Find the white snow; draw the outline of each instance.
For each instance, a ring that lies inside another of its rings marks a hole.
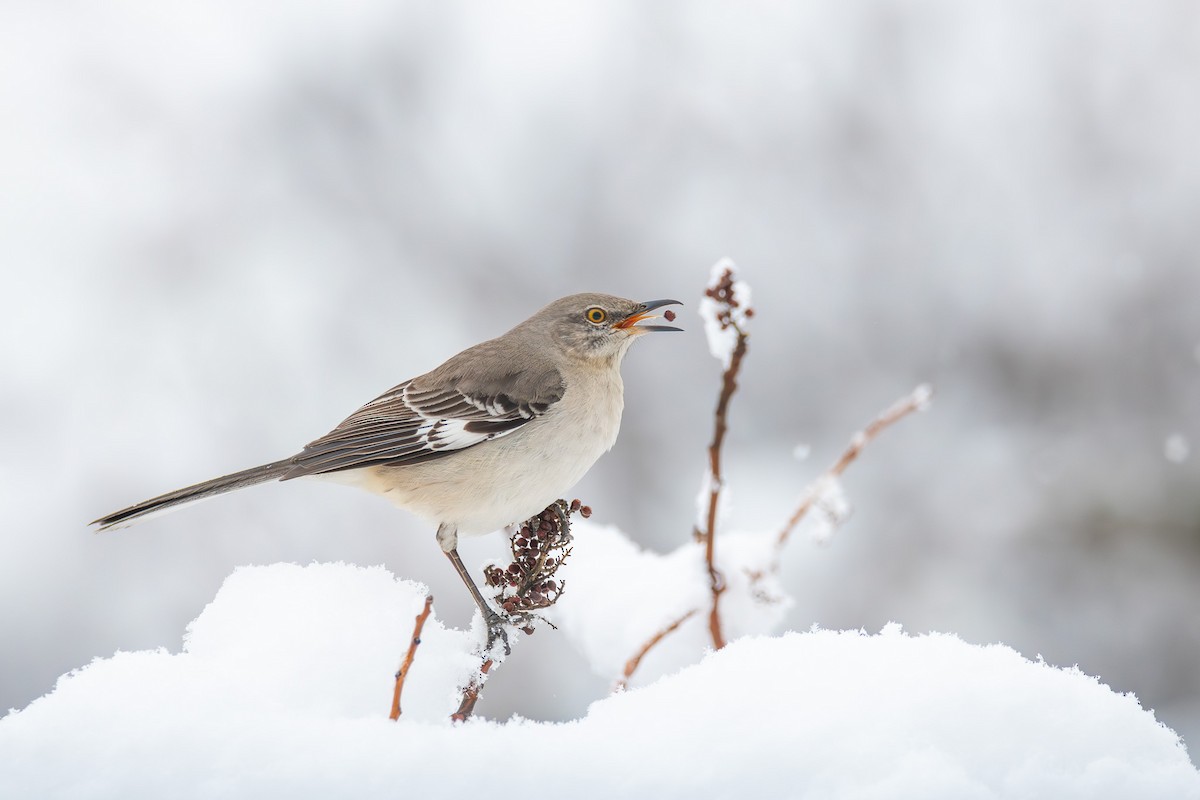
[[[800,527],[815,544],[826,545],[830,543],[837,530],[850,516],[852,508],[840,479],[832,473],[826,473],[817,479],[807,491],[816,495],[811,508],[800,523]]]
[[[911,400],[917,409],[923,411],[927,410],[932,402],[933,392],[932,384],[924,383],[917,386],[910,396]]]
[[[698,612],[653,650],[635,676],[634,684],[644,683],[699,660],[711,645],[707,626],[711,595],[703,545],[691,540],[670,553],[660,555],[640,548],[615,528],[576,522],[572,556],[564,568],[568,587],[550,615],[601,677],[616,680],[625,663],[654,635],[691,610]],[[760,535],[720,531],[716,542],[717,566],[727,584],[720,603],[726,638],[775,632],[791,602],[782,591],[774,565],[773,539]]]
[[[698,310],[703,322],[709,348],[711,355],[722,363],[725,368],[729,368],[737,339],[737,333],[732,326],[723,328],[717,317],[724,305],[704,294],[700,299]],[[730,258],[722,258],[712,266],[709,280],[705,287],[711,288],[718,284],[726,270],[732,270],[734,295],[739,303],[737,308],[732,309],[731,319],[744,330],[748,321],[746,311],[752,307],[752,295],[750,287],[746,282],[737,279],[737,268]]]
[[[387,720],[392,681],[424,594],[423,587],[394,579],[384,570],[324,564],[244,568],[233,574],[191,627],[183,652],[118,653],[62,678],[52,693],[0,721],[0,796],[7,798],[467,797],[547,794],[575,798],[648,797],[937,798],[1200,798],[1200,779],[1177,738],[1130,696],[1117,694],[1087,675],[1028,661],[1004,646],[973,646],[947,635],[908,636],[893,624],[878,635],[825,631],[745,638],[654,684],[597,700],[583,718],[562,725],[514,719],[450,724],[455,682],[469,672],[468,637],[429,619],[403,699],[404,715],[398,723]],[[626,584],[615,575],[608,589],[619,592]],[[517,656],[505,668],[521,667]]]

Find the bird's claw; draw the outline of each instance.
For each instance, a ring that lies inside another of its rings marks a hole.
[[[497,641],[503,642],[504,653],[506,656],[511,654],[511,648],[508,637],[507,620],[497,612],[489,610],[484,619],[487,630],[486,652],[491,652]]]

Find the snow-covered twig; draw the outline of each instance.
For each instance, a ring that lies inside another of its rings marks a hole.
[[[432,595],[426,595],[422,611],[416,616],[412,635],[408,650],[400,668],[395,675],[395,684],[390,716],[391,721],[398,720],[401,714],[400,701],[404,683],[414,659],[417,648],[421,642],[420,635],[426,620],[430,616],[433,599]]]
[[[806,489],[799,504],[779,534],[776,543],[777,549],[782,549],[798,524],[832,487],[836,487],[838,479],[850,463],[854,461],[865,446],[886,428],[911,413],[927,408],[932,398],[932,388],[927,384],[922,384],[911,393],[895,403],[864,428],[853,436],[849,445],[833,465]],[[838,518],[832,518],[836,524]]]
[[[591,508],[577,499],[568,502],[560,499],[516,528],[509,540],[514,561],[505,568],[491,563],[484,568],[485,585],[499,590],[494,599],[506,618],[506,624],[532,636],[534,630],[533,623],[544,620],[532,612],[553,606],[562,595],[565,582],[554,578],[555,573],[571,552],[571,515],[578,514],[585,518],[591,515]],[[450,719],[462,722],[470,717],[491,669],[503,660],[493,649],[483,653],[480,668],[461,691],[460,705]]]
[[[477,675],[463,688],[459,707],[451,716],[451,720],[457,722],[465,722],[472,714],[487,676],[494,663],[490,657],[485,656]]]
[[[614,684],[613,691],[619,691],[627,688],[630,679],[642,660],[654,646],[677,629],[686,621],[697,613],[699,609],[692,609],[658,632],[645,643],[634,656],[627,661],[624,667],[622,675]]]
[[[749,304],[750,289],[744,282],[735,280],[735,268],[732,261],[723,258],[713,267],[709,284],[698,308],[703,319],[711,353],[725,365],[722,384],[715,413],[714,434],[709,449],[709,461],[707,486],[708,500],[703,530],[698,526],[695,532],[696,538],[705,543],[705,555],[712,595],[712,605],[709,618],[709,627],[714,649],[721,649],[725,644],[719,612],[720,595],[725,590],[725,581],[715,565],[714,549],[718,506],[723,481],[721,469],[721,451],[727,428],[727,414],[729,401],[737,386],[737,378],[746,349],[748,335],[742,328],[754,313]]]

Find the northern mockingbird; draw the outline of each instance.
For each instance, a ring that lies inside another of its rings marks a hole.
[[[193,502],[267,481],[319,476],[368,489],[437,525],[436,539],[467,586],[489,629],[488,646],[504,633],[501,617],[489,607],[455,550],[459,534],[485,534],[534,516],[566,493],[616,441],[623,407],[623,383],[618,369],[633,340],[648,331],[681,330],[671,326],[638,324],[657,317],[649,312],[677,300],[637,302],[605,294],[587,293],[560,298],[501,336],[466,349],[432,371],[398,385],[357,410],[335,428],[293,456],[164,494],[94,520],[100,531],[120,527]]]

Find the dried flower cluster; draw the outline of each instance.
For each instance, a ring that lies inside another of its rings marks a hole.
[[[731,326],[736,328],[742,319],[748,319],[754,316],[753,308],[748,307],[740,312],[737,311],[741,304],[737,296],[733,268],[725,268],[719,278],[706,289],[705,294],[720,306],[715,318],[723,331]]]
[[[576,513],[585,518],[591,516],[591,509],[576,499],[569,504],[562,500],[557,501],[539,514],[524,523],[511,539],[512,563],[505,568],[492,564],[484,569],[486,585],[501,590],[494,596],[503,613],[520,618],[532,611],[552,606],[562,594],[566,582],[554,578],[555,573],[571,552],[570,514]]]

